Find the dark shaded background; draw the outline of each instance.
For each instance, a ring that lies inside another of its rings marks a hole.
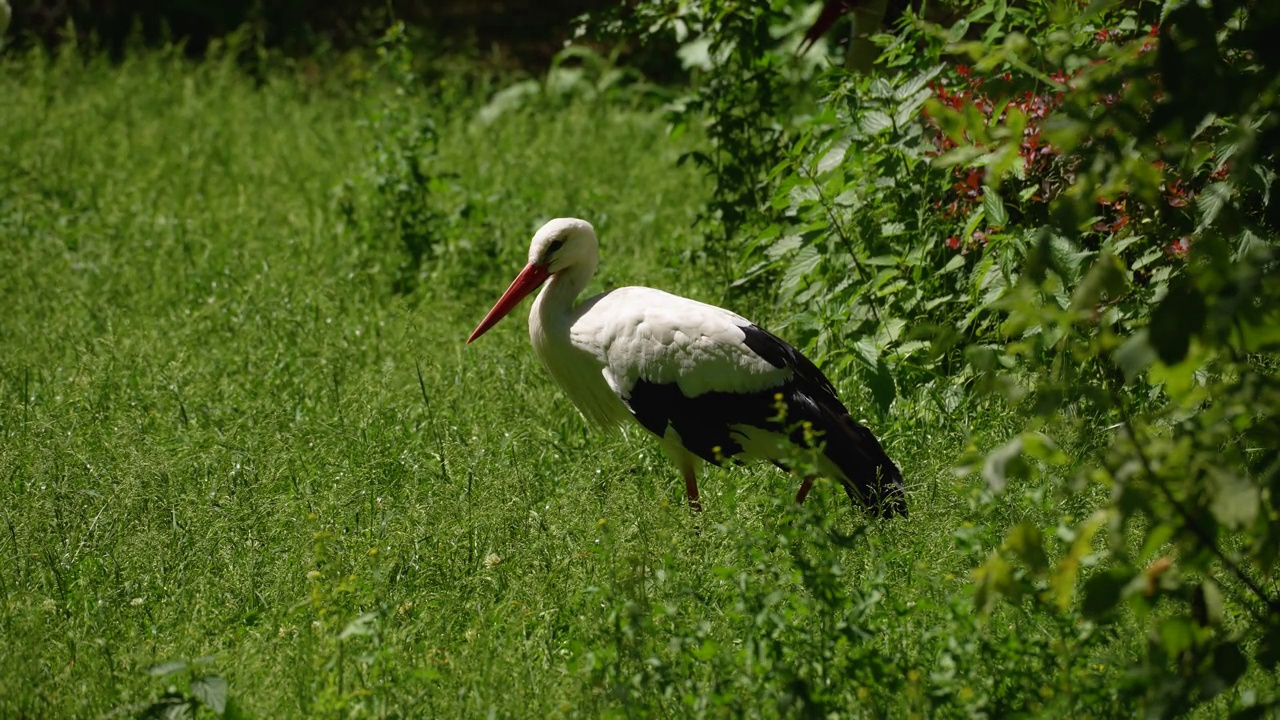
[[[62,37],[70,20],[80,37],[96,36],[99,44],[118,56],[137,27],[144,42],[155,45],[169,38],[186,40],[189,53],[200,54],[211,40],[247,24],[261,34],[267,46],[292,54],[306,54],[326,44],[341,48],[362,44],[378,34],[392,16],[423,28],[443,44],[454,49],[502,50],[518,63],[541,63],[552,56],[572,33],[573,18],[586,11],[616,5],[608,0],[346,0],[227,0],[223,2],[197,0],[10,0],[14,15],[9,38],[21,44],[41,43],[52,46]]]

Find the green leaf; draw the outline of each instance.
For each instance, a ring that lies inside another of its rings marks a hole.
[[[1247,479],[1227,469],[1214,466],[1209,468],[1209,473],[1212,479],[1212,498],[1210,509],[1216,519],[1225,527],[1235,529],[1251,525],[1256,520],[1260,504],[1260,495],[1259,488]]]
[[[768,246],[765,251],[766,256],[771,259],[775,260],[792,251],[800,248],[803,244],[803,240],[802,236],[795,234],[782,237]]]
[[[344,640],[350,637],[357,636],[365,636],[373,634],[375,629],[374,625],[378,616],[378,612],[367,612],[354,619],[345,626],[338,636],[338,640]]]
[[[826,153],[823,154],[817,165],[817,170],[819,174],[824,174],[840,166],[843,162],[851,142],[850,137],[845,137],[835,142]]]
[[[1182,361],[1189,349],[1191,337],[1202,328],[1207,313],[1205,302],[1198,290],[1185,281],[1175,282],[1152,313],[1149,329],[1150,340],[1161,361],[1167,365],[1174,365]]]
[[[964,255],[956,253],[941,270],[942,273],[948,273],[963,267],[966,263],[966,259]]]
[[[1233,253],[1232,260],[1238,262],[1244,261],[1251,256],[1267,252],[1269,244],[1257,235],[1247,229],[1240,232],[1238,239],[1235,252]]]
[[[803,286],[808,276],[819,264],[822,260],[822,256],[814,246],[805,246],[796,252],[792,258],[791,263],[786,267],[780,287],[786,293],[793,293]]]
[[[694,657],[701,661],[705,662],[709,661],[717,655],[720,649],[718,644],[714,640],[706,639],[698,647],[693,650]]]
[[[1221,625],[1223,618],[1223,598],[1219,586],[1211,579],[1207,578],[1193,589],[1192,604],[1193,614],[1198,624],[1202,626],[1211,626],[1215,627]]]
[[[1148,380],[1154,385],[1161,386],[1167,395],[1172,399],[1189,407],[1199,402],[1200,393],[1195,392],[1200,386],[1196,377],[1196,372],[1199,368],[1199,364],[1194,356],[1189,356],[1181,362],[1173,365],[1157,364],[1151,367],[1148,373]]]
[[[988,453],[985,459],[982,472],[983,477],[994,491],[999,492],[1003,490],[1011,473],[1021,461],[1021,457],[1023,441],[1019,435],[1000,447],[995,449]]]
[[[913,77],[894,90],[894,98],[900,102],[909,98],[925,88],[947,65],[945,64],[938,64]]]
[[[1083,15],[1083,18],[1092,18],[1109,10],[1120,2],[1118,0],[1092,0]]]
[[[875,135],[893,126],[893,118],[887,113],[880,110],[872,110],[865,113],[861,118],[860,127],[863,132],[868,135]]]
[[[1073,285],[1079,281],[1083,272],[1085,264],[1095,253],[1091,251],[1081,250],[1069,240],[1057,234],[1049,234],[1047,238],[1046,247],[1051,264],[1051,268],[1060,275],[1065,282]]]
[[[1146,235],[1138,234],[1120,236],[1114,235],[1109,236],[1102,244],[1103,248],[1114,254],[1119,255],[1127,248],[1139,242],[1147,239]]]
[[[220,716],[225,713],[228,695],[228,683],[224,678],[214,675],[209,675],[192,681],[190,687],[190,692],[193,697],[216,714]]]
[[[962,240],[967,241],[973,234],[985,216],[985,211],[981,206],[969,216],[961,236]],[[984,256],[980,264],[974,271],[974,278],[980,280],[985,274],[995,263],[995,259],[993,254],[987,252]]]
[[[1023,446],[1023,451],[1026,456],[1050,465],[1065,465],[1071,460],[1056,444],[1053,439],[1041,432],[1029,431],[1022,434]]]
[[[1169,657],[1176,657],[1194,646],[1196,638],[1195,627],[1188,618],[1179,616],[1166,618],[1160,621],[1157,631],[1157,636],[1161,646]]]
[[[1114,298],[1124,291],[1126,280],[1123,265],[1113,254],[1103,253],[1095,262],[1072,295],[1071,310],[1082,311],[1093,308],[1104,298]]]
[[[982,147],[974,145],[960,145],[935,158],[933,162],[934,166],[945,168],[960,165],[967,165],[986,154],[987,150]]]
[[[1272,314],[1260,319],[1260,324],[1247,320],[1239,320],[1235,329],[1238,333],[1242,347],[1249,352],[1274,352],[1280,349],[1280,319]]]
[[[987,616],[992,610],[997,599],[1002,596],[1011,596],[1016,592],[1011,565],[998,553],[994,551],[983,564],[974,570],[974,581],[976,586],[975,597],[975,603],[980,613]]]
[[[1159,259],[1165,256],[1164,248],[1157,246],[1146,251],[1130,265],[1132,270],[1138,270]]]
[[[895,127],[904,127],[918,117],[921,109],[933,95],[932,90],[924,89],[903,101],[896,109],[892,117]]]
[[[1147,562],[1160,552],[1164,545],[1170,541],[1179,528],[1171,523],[1162,523],[1154,526],[1149,529],[1138,558],[1142,562]]]
[[[1093,538],[1106,521],[1106,511],[1098,511],[1078,526],[1067,552],[1058,562],[1050,579],[1050,588],[1051,598],[1061,611],[1066,611],[1069,607],[1083,559],[1091,551]]]
[[[1013,528],[1004,541],[1004,545],[1020,559],[1034,576],[1045,576],[1049,570],[1048,558],[1043,546],[1043,536],[1041,530],[1029,521],[1023,521]]]
[[[1218,182],[1205,187],[1195,199],[1200,216],[1197,231],[1201,231],[1213,223],[1230,200],[1231,192],[1231,185],[1227,182]]]
[[[1084,584],[1083,599],[1081,610],[1085,617],[1096,620],[1100,619],[1112,612],[1119,603],[1125,588],[1133,578],[1133,573],[1127,569],[1112,568],[1105,571],[1096,573],[1089,577]]]
[[[1006,277],[1001,267],[993,261],[986,269],[975,289],[982,294],[978,301],[981,306],[986,306],[1000,299],[1009,285]]]
[[[191,720],[196,717],[196,705],[185,696],[175,693],[167,693],[147,706],[139,716],[144,720]]]
[[[966,362],[978,371],[991,371],[996,369],[997,361],[997,354],[995,349],[988,345],[970,345],[965,348],[964,354]]]
[[[992,226],[1004,228],[1008,223],[1009,216],[1004,204],[999,194],[992,188],[988,186],[984,190],[983,201],[983,205],[988,224]]]
[[[1123,371],[1126,383],[1131,383],[1154,362],[1157,356],[1149,341],[1148,330],[1144,328],[1135,333],[1123,342],[1115,351],[1112,356],[1114,362]]]
[[[165,677],[184,670],[188,667],[188,662],[181,660],[174,660],[160,663],[156,665],[149,667],[145,672],[149,675],[156,677]]]

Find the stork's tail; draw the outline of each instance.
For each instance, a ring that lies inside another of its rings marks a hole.
[[[863,506],[882,518],[909,515],[902,473],[870,430],[852,419],[847,410],[832,393],[818,392],[809,388],[805,390],[793,389],[790,399],[796,412],[789,417],[800,423],[791,430],[791,441],[803,446],[809,443],[809,436],[802,428],[807,425],[818,432],[817,442],[824,456],[840,474],[838,478],[855,507]]]
[[[790,369],[794,375],[790,381],[776,391],[786,405],[788,422],[808,423],[820,432],[824,456],[843,474],[842,485],[855,505],[864,505],[882,517],[907,516],[907,504],[902,473],[885,452],[871,431],[852,419],[848,410],[838,398],[835,388],[818,367],[788,343],[754,325],[742,326],[748,347],[775,367]],[[791,430],[791,441],[804,443],[806,434],[798,428]]]

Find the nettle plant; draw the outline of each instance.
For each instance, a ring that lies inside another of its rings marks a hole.
[[[1153,159],[1146,175],[1163,179],[1158,191],[1133,197],[1122,190],[1098,196],[1092,204],[1091,233],[1065,234],[1057,230],[1052,206],[1082,172],[1080,155],[1064,151],[1052,141],[1055,119],[1075,80],[1116,49],[1122,33],[1076,18],[1070,26],[1041,27],[1050,10],[983,4],[947,31],[909,17],[893,38],[886,35],[880,75],[827,72],[825,110],[801,129],[787,161],[774,172],[773,216],[763,212],[758,234],[743,244],[754,262],[746,275],[781,276],[781,301],[803,309],[792,318],[824,353],[823,338],[862,337],[844,362],[863,374],[883,410],[902,387],[921,388],[936,409],[954,406],[955,379],[976,379],[961,350],[974,346],[982,357],[1008,340],[996,302],[1018,283],[1027,255],[1044,241],[1063,282],[1055,297],[1063,303],[1106,237],[1125,237],[1122,252],[1140,266],[1142,281],[1165,282],[1186,254],[1199,190],[1225,173],[1225,160],[1204,168],[1181,169]],[[1027,33],[1056,34],[1064,45],[1055,56],[1028,41]],[[1146,25],[1134,52],[1147,53],[1155,48],[1154,26]],[[1114,92],[1090,98],[1093,111],[1106,110],[1117,102]],[[1140,23],[1133,13],[1113,20],[1131,36]],[[1171,240],[1146,231],[1161,225],[1178,228]]]
[[[930,116],[947,135],[942,160],[957,177],[982,169],[982,206],[957,193],[958,207],[985,216],[954,244],[989,255],[998,236],[1013,231],[1027,240],[1016,281],[983,305],[998,321],[1000,343],[969,354],[971,367],[999,379],[986,386],[1031,410],[1028,430],[985,457],[974,456],[972,467],[997,486],[1036,473],[1055,480],[1068,499],[1099,485],[1109,490],[1110,500],[1084,523],[1058,532],[1073,542],[1065,553],[1050,548],[1042,529],[1026,522],[1016,526],[976,573],[979,597],[988,608],[1002,600],[1104,626],[1133,615],[1150,628],[1146,654],[1134,661],[1118,692],[1154,716],[1174,716],[1229,692],[1225,703],[1242,717],[1260,716],[1279,707],[1272,680],[1280,655],[1280,594],[1275,591],[1280,463],[1276,349],[1280,348],[1279,218],[1271,198],[1277,147],[1280,62],[1268,45],[1280,25],[1280,11],[1230,1],[1184,4],[1153,18],[1156,8],[1141,4],[1113,16],[1095,15],[1062,25],[1043,43],[956,43],[978,70],[996,73],[1048,63],[1062,73],[1045,84],[1055,109],[1035,121],[1015,103],[992,103],[987,113],[968,78],[960,102],[948,90],[930,104]],[[1054,440],[1101,423],[1114,423],[1098,458],[1075,468]],[[1077,602],[1069,602],[1083,558],[1076,543],[1102,538]],[[1016,200],[1005,215],[993,216],[985,199],[997,189]],[[1025,159],[1032,136],[1048,161]],[[972,236],[986,222],[986,240]]]
[[[712,197],[699,220],[707,239],[697,258],[719,271],[727,286],[737,275],[740,239],[757,229],[760,209],[769,205],[772,192],[770,172],[783,158],[799,114],[809,105],[801,100],[811,95],[808,84],[819,72],[819,59],[796,61],[801,40],[800,31],[810,20],[812,4],[790,0],[745,3],[716,0],[685,2],[662,0],[629,4],[588,16],[584,26],[594,38],[624,42],[677,43],[679,59],[691,78],[690,91],[668,105],[668,117],[676,135],[698,125],[709,141],[707,150],[688,153],[680,162],[693,162],[714,180]]]
[[[998,393],[1027,412],[1028,431],[972,463],[999,492],[1012,480],[1035,475],[1057,483],[1067,499],[1101,485],[1110,489],[1111,501],[1081,524],[1050,529],[1020,522],[975,573],[978,603],[988,612],[1004,601],[1102,627],[1131,612],[1150,623],[1149,650],[1135,662],[1118,693],[1158,716],[1176,714],[1232,690],[1230,703],[1245,716],[1276,708],[1275,694],[1239,687],[1251,666],[1264,678],[1280,660],[1280,606],[1273,586],[1280,465],[1277,435],[1277,213],[1271,200],[1277,134],[1277,60],[1267,44],[1277,27],[1277,11],[1223,2],[1183,5],[1160,17],[1150,5],[1044,23],[1001,4],[983,4],[948,31],[915,22],[888,45],[884,60],[897,74],[832,78],[837,120],[806,135],[776,196],[800,234],[781,229],[762,248],[783,269],[790,298],[832,307],[826,317],[800,318],[838,339],[844,327],[859,330],[862,360],[888,361],[870,375],[906,380],[914,368],[973,380],[974,391]],[[1096,436],[1100,424],[1114,429],[1098,460],[1079,469],[1053,439]],[[948,67],[940,74],[922,47],[943,50]],[[929,91],[919,114],[910,114],[922,79]],[[953,364],[948,351],[962,345],[964,364]],[[905,229],[910,241],[885,242]]]
[[[721,185],[747,184],[752,194],[734,197],[738,221],[725,232],[743,284],[776,279],[780,304],[795,308],[788,331],[835,368],[842,364],[863,377],[882,410],[909,388],[913,422],[944,422],[957,406],[990,397],[1016,407],[1027,428],[1000,448],[965,459],[998,496],[1034,477],[1087,517],[1047,528],[1018,522],[975,572],[976,594],[983,611],[1016,606],[1073,627],[1106,629],[1124,616],[1149,627],[1146,653],[1117,660],[1129,667],[1111,695],[1162,717],[1215,700],[1248,717],[1276,710],[1279,700],[1267,679],[1280,661],[1280,597],[1274,581],[1280,546],[1280,436],[1278,236],[1280,212],[1271,196],[1280,137],[1279,5],[1231,0],[1179,3],[1013,3],[992,1],[965,4],[949,28],[907,15],[883,42],[878,73],[829,69],[815,81],[826,93],[811,115],[799,117],[753,105],[758,127],[782,127],[778,162],[766,171],[705,165]],[[731,155],[755,140],[713,134],[717,153]],[[698,107],[714,124],[739,112],[712,99]],[[718,15],[706,13],[704,32],[716,34]],[[740,72],[725,79],[751,83],[756,77]]]
[[[413,30],[398,20],[377,40],[373,67],[367,87],[381,99],[366,121],[371,137],[368,166],[333,190],[334,200],[347,228],[359,242],[356,247],[366,257],[370,276],[391,275],[393,293],[410,293],[426,279],[450,279],[437,272],[434,260],[448,251],[453,219],[444,209],[442,198],[454,192],[452,178],[442,170],[437,159],[439,139],[436,116],[426,84],[421,77],[422,59],[414,55],[414,46],[422,43]]]

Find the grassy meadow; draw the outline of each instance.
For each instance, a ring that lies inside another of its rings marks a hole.
[[[587,426],[534,360],[521,310],[470,348],[463,340],[523,263],[530,234],[549,217],[579,215],[596,223],[605,256],[596,288],[643,283],[733,307],[776,329],[785,309],[730,295],[720,276],[699,262],[696,220],[709,191],[696,169],[675,163],[699,138],[669,139],[660,111],[585,101],[536,104],[478,123],[485,87],[420,103],[439,133],[432,200],[439,232],[408,287],[394,285],[404,249],[369,235],[377,148],[388,127],[375,119],[394,89],[374,83],[334,87],[283,71],[257,81],[224,62],[193,64],[156,52],[115,64],[9,59],[0,74],[0,298],[0,717],[128,717],[180,706],[243,717],[850,716],[1128,716],[1107,692],[1146,641],[1126,624],[1078,626],[1005,606],[986,619],[976,609],[971,572],[1017,520],[1077,524],[1093,507],[1061,505],[1042,480],[993,496],[980,478],[952,472],[968,447],[991,448],[1022,426],[1012,412],[959,397],[943,412],[906,392],[887,417],[866,416],[907,475],[911,519],[874,523],[851,510],[839,489],[820,484],[806,507],[792,508],[795,481],[768,467],[706,471],[703,515],[688,512],[678,475],[642,432],[610,438]],[[851,407],[871,407],[855,375],[832,377]]]

